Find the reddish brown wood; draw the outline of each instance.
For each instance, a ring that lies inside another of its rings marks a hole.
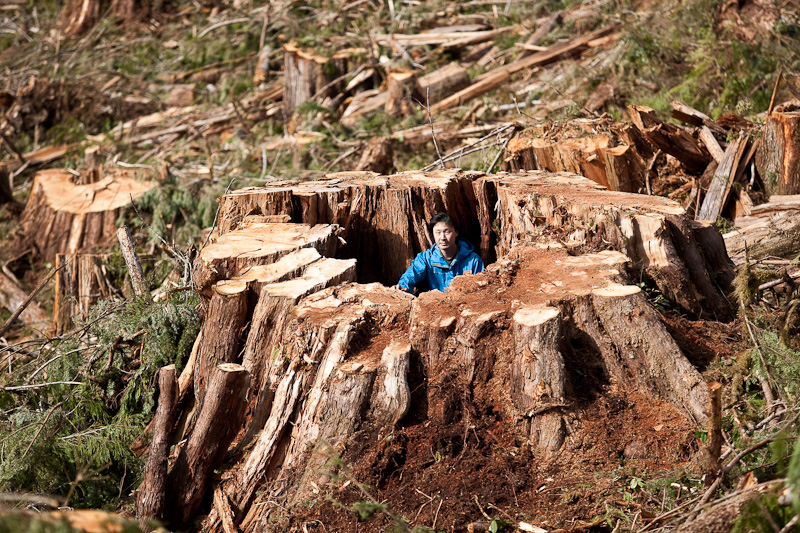
[[[208,479],[213,470],[220,464],[241,423],[246,405],[246,397],[250,382],[250,375],[242,366],[229,363],[218,366],[213,376],[201,410],[198,415],[196,424],[185,446],[180,450],[167,482],[167,503],[166,512],[169,522],[177,526],[186,524],[194,517],[206,492]]]
[[[176,368],[173,364],[160,369],[158,377],[159,389],[158,405],[153,422],[153,436],[150,448],[150,452],[144,468],[144,480],[137,491],[136,506],[136,517],[140,519],[163,519],[167,501],[166,488],[167,473],[171,436],[177,413],[177,405],[178,393]]]
[[[762,141],[756,155],[756,164],[760,175],[772,194],[791,195],[800,193],[800,137],[800,112],[782,112],[776,111],[767,117]]]
[[[698,174],[705,170],[712,158],[698,140],[685,130],[675,125],[661,121],[655,114],[654,110],[645,106],[629,105],[628,110],[632,121],[647,139],[653,145],[664,152],[672,155],[684,164],[689,171]]]

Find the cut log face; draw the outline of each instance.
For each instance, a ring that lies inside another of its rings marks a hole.
[[[230,279],[245,273],[254,266],[271,264],[286,254],[304,248],[313,248],[323,255],[333,256],[338,245],[337,226],[324,224],[316,226],[294,224],[248,223],[235,231],[224,234],[201,250],[195,263],[193,271],[193,279],[196,287],[201,291],[208,291],[213,284],[220,280]]]
[[[614,191],[639,192],[644,188],[645,158],[649,156],[649,150],[642,153],[628,140],[630,136],[628,124],[602,119],[572,121],[567,125],[547,124],[525,130],[517,134],[507,145],[504,157],[509,170],[514,171],[539,169],[554,172],[563,171],[579,174]]]
[[[22,225],[32,244],[45,260],[55,262],[56,253],[72,254],[102,244],[115,237],[116,222],[123,208],[152,188],[153,182],[138,181],[129,177],[132,173],[118,171],[95,183],[84,185],[74,185],[71,180],[73,176],[65,170],[53,169],[38,172],[35,177],[22,220]]]

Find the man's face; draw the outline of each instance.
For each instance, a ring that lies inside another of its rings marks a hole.
[[[457,247],[456,242],[458,235],[457,230],[452,226],[444,222],[439,222],[433,226],[433,236],[435,242],[444,256],[449,260],[456,253]]]

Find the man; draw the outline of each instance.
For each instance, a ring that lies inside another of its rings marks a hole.
[[[401,278],[395,287],[413,294],[417,291],[439,290],[444,291],[450,284],[455,276],[470,273],[475,274],[484,271],[484,265],[479,256],[475,253],[472,244],[458,236],[458,231],[453,220],[448,214],[440,212],[432,218],[429,227],[435,243],[433,247],[418,254]]]

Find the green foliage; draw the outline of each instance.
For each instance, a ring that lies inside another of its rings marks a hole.
[[[386,505],[377,502],[367,501],[354,502],[351,507],[353,511],[357,513],[360,521],[367,521],[372,519],[376,513],[382,513],[387,509]]]
[[[179,369],[187,358],[199,329],[200,320],[196,308],[200,298],[194,293],[180,292],[166,301],[154,303],[139,299],[117,302],[101,302],[93,308],[85,323],[79,323],[77,333],[57,339],[29,364],[20,366],[7,380],[7,384],[33,387],[4,394],[0,400],[5,409],[0,415],[0,439],[4,452],[0,458],[0,490],[62,493],[72,506],[102,507],[116,500],[126,484],[134,482],[141,463],[130,451],[130,445],[141,433],[153,410],[156,373],[160,367],[174,363]]]
[[[754,531],[773,531],[773,525],[769,522],[773,522],[778,528],[782,528],[791,520],[796,511],[790,506],[781,506],[778,502],[778,498],[776,494],[772,493],[766,494],[758,494],[753,498],[743,505],[740,516],[735,520],[731,533],[748,533]]]

